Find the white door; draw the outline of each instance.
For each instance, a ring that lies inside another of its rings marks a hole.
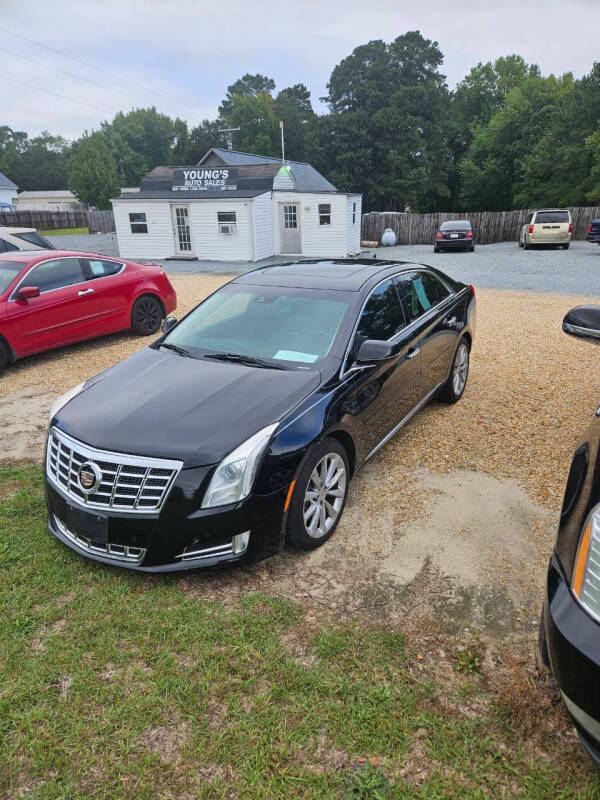
[[[175,238],[176,252],[181,255],[193,255],[189,217],[189,206],[172,206],[172,212]]]
[[[282,252],[285,253],[297,254],[301,253],[301,240],[299,222],[299,208],[298,204],[281,204],[281,230]]]

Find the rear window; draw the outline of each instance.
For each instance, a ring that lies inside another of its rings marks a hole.
[[[537,212],[535,218],[535,223],[569,223],[569,211],[545,211]]]
[[[440,229],[444,230],[455,229],[453,230],[462,229],[471,229],[471,223],[467,220],[455,220],[453,221],[449,221],[443,222]]]
[[[31,231],[33,232],[17,233],[13,234],[14,237],[38,246],[43,249],[56,249],[55,247],[51,242],[36,231]]]
[[[6,260],[0,260],[0,293],[4,292],[21,271],[27,264],[23,262],[13,262]]]

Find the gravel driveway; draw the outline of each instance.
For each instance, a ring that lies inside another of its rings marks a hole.
[[[400,246],[363,251],[362,256],[428,264],[439,268],[459,280],[479,287],[546,292],[557,294],[582,294],[591,297],[600,297],[600,245],[578,241],[572,243],[568,251],[549,249],[521,250],[515,242],[476,246],[475,253],[453,252],[433,253],[433,246],[425,245]],[[239,262],[155,260],[169,273],[200,274],[239,274],[258,267],[290,260],[279,256],[256,262]],[[105,255],[118,255],[116,234],[97,234],[93,235],[58,236],[52,239],[58,246],[101,253]]]

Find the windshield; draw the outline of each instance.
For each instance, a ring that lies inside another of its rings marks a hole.
[[[277,362],[289,362],[297,367],[314,364],[329,353],[340,325],[348,307],[348,302],[341,292],[315,290],[292,289],[277,287],[230,285],[218,291],[198,306],[163,340],[163,344],[175,345],[199,355],[217,353],[232,354]]]
[[[0,293],[3,293],[26,265],[22,262],[17,262],[0,260]]]
[[[30,231],[32,232],[14,233],[13,236],[27,242],[38,246],[43,249],[56,249],[54,245],[51,242],[36,231]]]

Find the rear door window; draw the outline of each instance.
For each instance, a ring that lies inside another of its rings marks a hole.
[[[20,287],[34,286],[39,288],[41,293],[78,284],[86,280],[80,260],[76,258],[63,258],[44,262],[34,267],[28,274],[20,285]]]
[[[357,327],[356,336],[359,344],[366,339],[388,340],[398,333],[406,324],[406,319],[395,288],[393,279],[388,279],[378,286],[371,294],[363,310]]]
[[[0,238],[0,252],[7,252],[20,250],[17,246],[12,243]]]
[[[89,276],[92,279],[114,275],[121,271],[123,266],[121,263],[102,259],[87,259],[85,262],[88,268]]]
[[[56,249],[54,245],[51,242],[36,231],[29,231],[31,232],[14,233],[13,236],[29,243],[36,245],[42,249]]]
[[[569,211],[541,211],[536,213],[535,222],[536,224],[549,223],[569,223]]]
[[[402,275],[395,278],[398,293],[410,321],[414,320],[449,296],[451,291],[432,273],[424,272],[416,272]]]

